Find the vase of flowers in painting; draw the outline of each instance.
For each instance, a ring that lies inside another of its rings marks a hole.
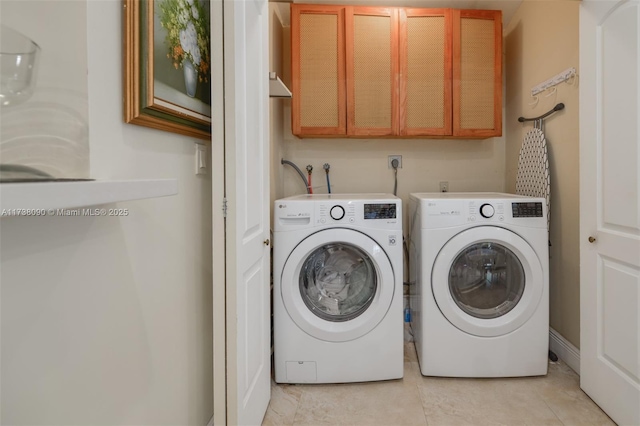
[[[185,86],[185,93],[192,98],[196,95],[198,82],[208,82],[209,78],[210,61],[209,50],[209,38],[210,28],[204,4],[199,0],[164,0],[160,5],[160,23],[167,31],[165,42],[168,48],[167,56],[172,62],[176,69],[182,68]]]
[[[197,71],[194,67],[190,60],[184,60],[182,64],[186,93],[190,97],[194,97],[196,93],[198,80]]]

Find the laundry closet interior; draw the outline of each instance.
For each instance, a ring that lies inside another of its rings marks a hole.
[[[576,348],[580,346],[578,220],[579,216],[578,29],[579,2],[483,2],[413,2],[392,7],[378,2],[338,5],[325,2],[313,5],[272,2],[269,9],[270,67],[294,93],[293,99],[270,98],[271,201],[306,194],[305,179],[310,168],[312,194],[396,193],[403,205],[403,238],[410,238],[410,193],[515,193],[520,152],[525,134],[535,127],[544,125],[550,180],[551,203],[548,234],[549,320],[552,338]],[[473,68],[479,75],[469,89],[457,83],[473,55],[488,55],[497,45],[470,35],[471,47],[465,47],[454,34],[465,26],[464,17],[481,18],[492,26],[496,17],[490,11],[498,11],[499,50],[495,50],[500,68]],[[300,73],[316,73],[321,82],[313,89],[328,96],[300,97]],[[322,60],[303,49],[310,46],[319,51],[332,43],[345,46],[334,62]],[[442,73],[431,75],[436,85],[414,80],[419,70],[429,69],[429,60],[444,64]],[[323,15],[306,34],[302,29],[304,12]],[[423,48],[438,59],[425,56],[424,61],[407,59],[406,50]],[[408,265],[405,261],[403,309],[407,315],[410,279]],[[390,75],[378,73],[376,55],[389,58]],[[381,98],[390,99],[382,112],[371,106]],[[412,331],[405,324],[404,340],[413,341]],[[396,171],[390,163],[400,155],[402,161]],[[442,21],[429,27],[428,18],[443,17]],[[302,170],[302,180],[299,172],[281,160],[294,163]],[[357,50],[380,46],[374,54]],[[553,111],[541,121],[521,120],[541,116]],[[388,85],[378,83],[396,73]],[[421,118],[416,110],[432,112]],[[444,42],[444,51],[432,47]],[[278,221],[278,212],[274,209],[272,221]],[[382,37],[379,29],[367,27],[382,24]],[[391,41],[384,36],[390,27]],[[312,30],[324,35],[314,38]],[[464,99],[466,89],[472,99]],[[389,125],[374,124],[377,119]],[[365,81],[355,88],[357,79]],[[413,360],[416,354],[404,354]],[[338,68],[337,74],[326,71]]]

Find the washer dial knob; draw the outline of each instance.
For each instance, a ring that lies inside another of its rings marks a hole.
[[[343,207],[338,205],[331,207],[330,214],[331,218],[335,220],[341,220],[345,215],[345,211]]]
[[[480,208],[480,214],[485,218],[490,218],[494,216],[495,210],[493,206],[489,204],[483,204]]]

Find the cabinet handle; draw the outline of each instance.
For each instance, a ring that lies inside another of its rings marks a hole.
[[[590,243],[594,243],[596,240],[596,238],[592,236],[589,236],[588,240]]]
[[[269,246],[270,244],[270,239],[265,239],[267,240],[263,240],[265,241],[263,242],[265,246]]]

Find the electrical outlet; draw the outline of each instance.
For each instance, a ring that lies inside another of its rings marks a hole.
[[[389,169],[393,169],[392,163],[393,159],[398,160],[398,168],[402,168],[402,155],[389,155],[388,158],[388,167]]]
[[[449,190],[449,182],[447,181],[440,181],[439,184],[440,192],[448,192]]]

